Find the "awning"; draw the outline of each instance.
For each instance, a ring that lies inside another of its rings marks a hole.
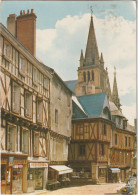
[[[119,173],[120,171],[120,169],[118,168],[111,168],[109,169],[113,172],[111,173]]]
[[[74,170],[64,165],[52,165],[50,166],[49,167],[57,171],[59,175],[68,173],[72,173],[73,171]]]

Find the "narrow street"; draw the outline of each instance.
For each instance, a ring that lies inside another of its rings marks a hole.
[[[124,186],[125,186],[125,183],[118,184],[118,183],[116,184],[106,184],[92,185],[88,185],[73,187],[64,188],[52,191],[47,191],[43,192],[41,191],[33,193],[28,194],[28,195],[32,195],[36,194],[35,195],[39,194],[44,195],[83,195],[81,194],[86,195],[109,195],[109,194],[111,195],[117,193],[118,190]]]

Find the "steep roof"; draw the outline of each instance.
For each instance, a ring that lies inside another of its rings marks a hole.
[[[65,83],[71,91],[75,94],[75,88],[78,81],[79,80],[72,80],[68,81],[64,81]]]
[[[89,118],[92,118],[101,117],[105,118],[103,112],[104,108],[106,108],[106,106],[109,110],[109,106],[107,97],[106,93],[98,93],[100,94],[95,94],[91,95],[83,96],[77,98],[79,102],[82,106],[84,110],[87,114]]]

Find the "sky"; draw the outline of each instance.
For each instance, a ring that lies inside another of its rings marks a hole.
[[[0,12],[0,20],[6,27],[6,22],[8,15],[14,13],[19,16],[21,10],[34,9],[34,11],[37,16],[37,29],[36,33],[37,57],[47,65],[55,69],[55,70],[64,81],[77,79],[77,69],[79,65],[79,61],[81,49],[85,52],[89,27],[90,21],[90,6],[93,6],[93,15],[95,30],[99,53],[103,53],[105,65],[108,69],[111,91],[113,84],[114,66],[116,67],[117,75],[117,82],[122,111],[125,116],[129,119],[130,124],[134,125],[134,118],[136,118],[136,6],[134,1],[62,1],[5,1],[1,3]]]

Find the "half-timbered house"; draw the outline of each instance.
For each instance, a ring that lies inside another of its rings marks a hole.
[[[30,192],[36,189],[45,189],[48,171],[48,132],[50,124],[49,110],[50,96],[49,91],[51,74],[43,70],[40,63],[35,56],[36,15],[33,12],[28,10],[27,13],[21,11],[18,17],[14,14],[9,15],[7,22],[8,30],[4,25],[0,24],[0,96],[1,118],[1,129],[0,133],[1,147],[1,193],[8,194],[15,193]],[[28,33],[25,33],[27,29]]]
[[[134,148],[134,139],[135,133],[130,126],[125,117],[122,113],[120,106],[121,106],[120,101],[118,94],[117,84],[116,79],[116,70],[114,73],[114,79],[112,95],[111,92],[110,85],[107,68],[104,68],[104,61],[103,54],[99,55],[94,26],[93,20],[93,16],[91,16],[90,24],[87,43],[86,48],[85,56],[83,56],[83,52],[81,49],[80,61],[80,65],[78,68],[78,80],[66,81],[66,83],[68,86],[76,96],[73,99],[73,105],[72,128],[71,141],[69,149],[69,163],[74,169],[74,178],[92,178],[92,182],[115,182],[120,180],[124,181],[127,177],[128,173],[130,170],[132,161],[131,158]]]

